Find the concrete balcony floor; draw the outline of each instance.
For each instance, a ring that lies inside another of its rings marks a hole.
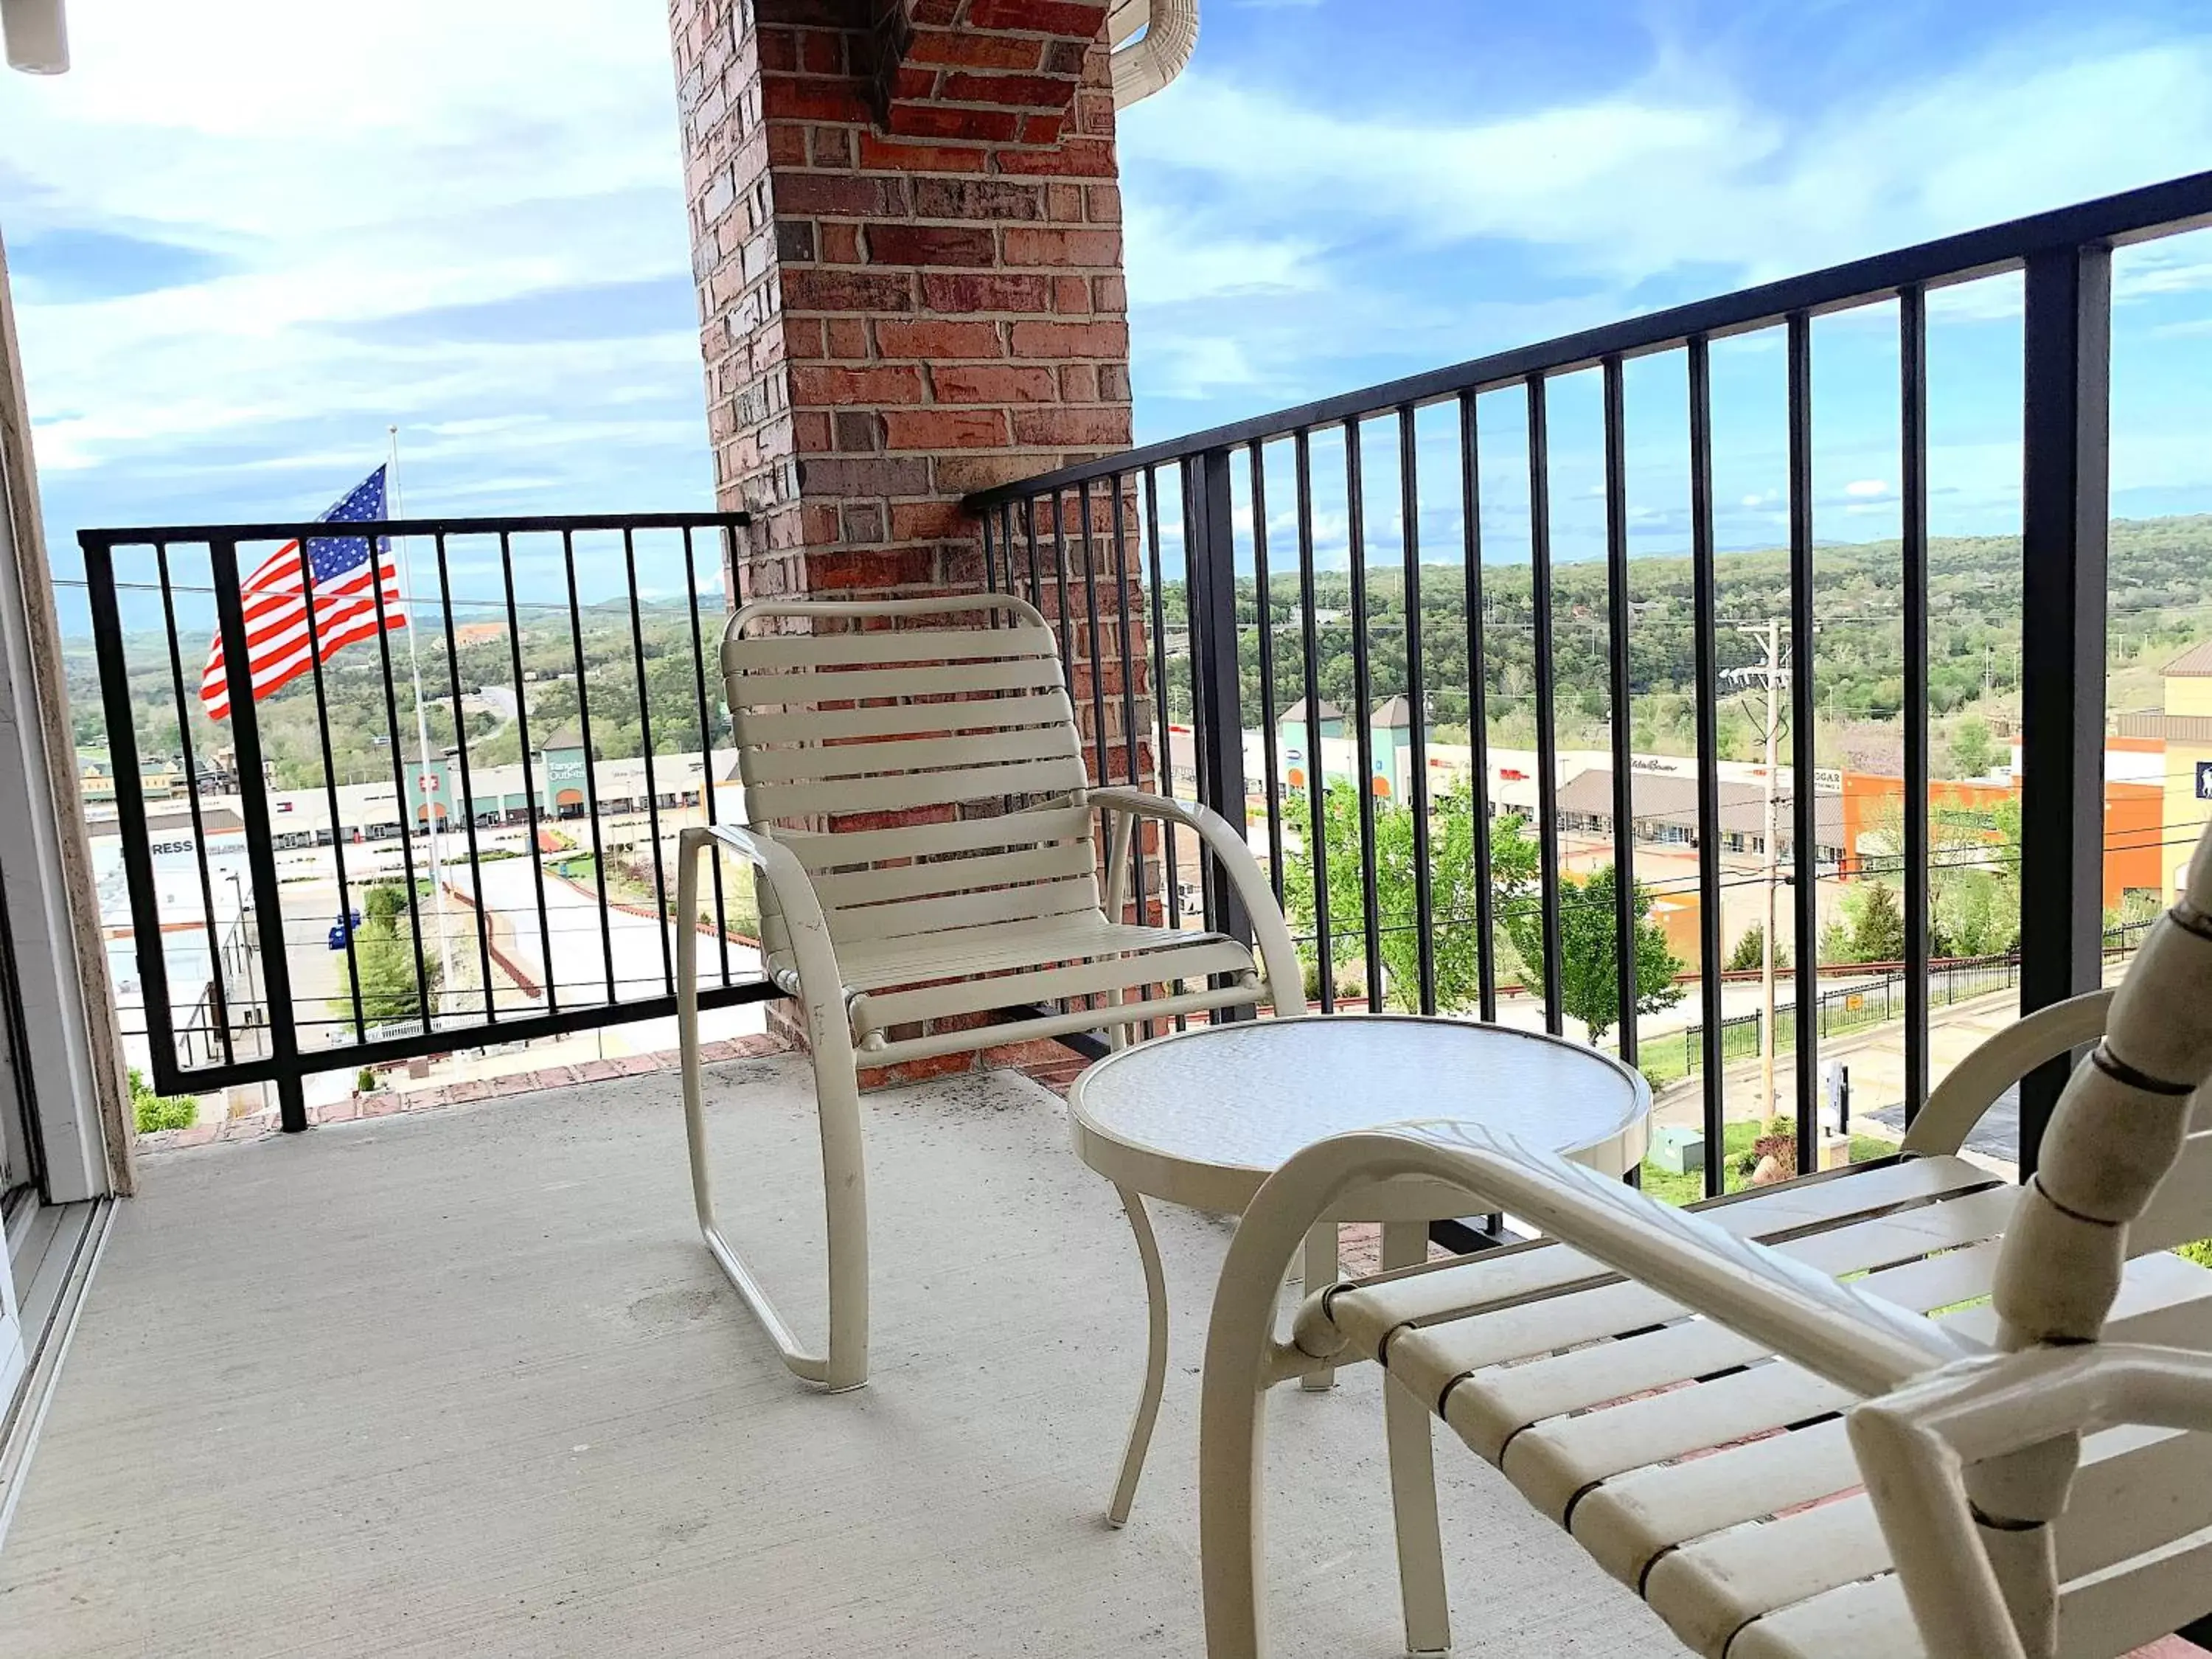
[[[789,1378],[721,1280],[693,1233],[673,1077],[665,1073],[149,1158],[140,1196],[118,1213],[0,1558],[0,1645],[21,1656],[355,1655],[1200,1656],[1194,1468],[1197,1366],[1224,1224],[1178,1210],[1160,1217],[1176,1306],[1175,1358],[1152,1462],[1129,1528],[1111,1533],[1098,1517],[1141,1373],[1141,1273],[1113,1191],[1067,1152],[1061,1103],[1015,1075],[969,1076],[875,1097],[868,1103],[877,1311],[874,1382],[828,1399]],[[1376,1373],[1362,1368],[1331,1395],[1277,1397],[1271,1547],[1280,1655],[1391,1655],[1400,1650]],[[1662,1627],[1468,1453],[1439,1447],[1462,1656],[1673,1655]],[[726,1222],[797,1310],[817,1305],[818,1180],[805,1065],[780,1056],[720,1066],[712,1076]]]

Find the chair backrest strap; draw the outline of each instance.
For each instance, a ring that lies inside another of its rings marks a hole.
[[[1011,597],[984,595],[878,602],[763,601],[741,608],[726,628],[720,656],[750,820],[792,848],[812,874],[835,939],[845,944],[1097,911],[1099,902],[1091,812],[1081,805],[1089,782],[1055,639],[1036,609]],[[771,955],[781,949],[780,925],[763,894],[763,927]]]

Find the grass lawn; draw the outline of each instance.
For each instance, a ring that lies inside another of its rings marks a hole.
[[[1702,1170],[1677,1175],[1647,1159],[1642,1169],[1642,1190],[1660,1200],[1680,1206],[1705,1197]],[[1724,1172],[1727,1191],[1741,1190],[1749,1184],[1747,1176],[1737,1173],[1736,1161],[1750,1152],[1764,1126],[1755,1120],[1728,1123],[1724,1128]],[[1850,1154],[1854,1164],[1884,1157],[1897,1151],[1895,1144],[1869,1136],[1853,1135]]]
[[[655,896],[651,885],[636,881],[621,865],[611,860],[606,866],[609,899],[651,906]],[[597,890],[599,878],[599,860],[587,854],[559,860],[550,866],[557,873],[587,889]],[[672,894],[673,880],[670,884]]]

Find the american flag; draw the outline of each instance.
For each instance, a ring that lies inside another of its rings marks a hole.
[[[374,577],[368,536],[309,538],[306,560],[312,571],[312,587],[303,588],[300,543],[290,541],[257,568],[242,586],[252,697],[258,702],[349,644],[377,636],[379,623],[374,581],[381,585],[385,629],[406,626],[396,566],[390,559],[390,538],[378,538]],[[385,519],[386,467],[380,465],[351,492],[319,516],[325,523],[359,523]],[[224,649],[219,630],[210,647],[199,693],[208,718],[221,721],[230,713]]]

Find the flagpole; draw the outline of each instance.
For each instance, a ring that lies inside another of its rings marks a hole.
[[[432,801],[422,784],[431,751],[416,640],[419,631],[408,538],[398,537],[403,595],[407,614],[406,643],[414,696],[418,744],[416,779],[428,829],[440,969],[440,988],[433,1012],[440,1012],[451,987],[452,968],[437,808],[443,801]],[[403,518],[397,423],[388,425],[388,477],[392,517]],[[458,730],[462,717],[458,685],[453,714]]]

